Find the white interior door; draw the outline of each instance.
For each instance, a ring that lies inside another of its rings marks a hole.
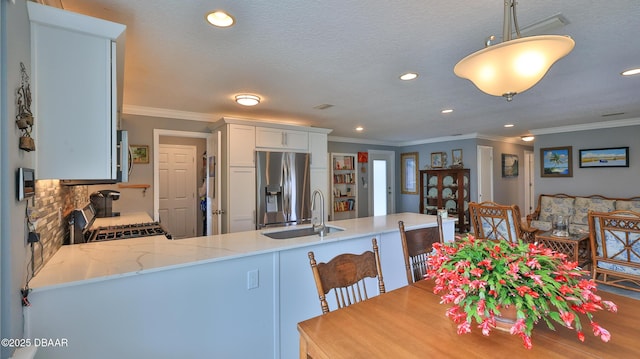
[[[478,176],[477,180],[478,184],[478,198],[476,202],[493,201],[493,148],[489,146],[477,146],[478,162]]]
[[[222,217],[221,212],[221,179],[220,164],[221,142],[221,131],[216,131],[207,138],[207,204],[206,219],[207,227],[206,231],[207,235],[215,235],[220,234]]]
[[[197,206],[196,171],[196,147],[192,146],[160,144],[159,155],[159,209],[160,219],[174,238],[196,237],[197,219],[195,211]]]
[[[369,192],[369,215],[377,216],[391,213],[395,213],[395,195],[394,191],[395,185],[393,173],[395,166],[395,153],[391,151],[370,150],[368,153],[369,165],[369,181],[371,185]],[[360,176],[364,175],[361,171]]]

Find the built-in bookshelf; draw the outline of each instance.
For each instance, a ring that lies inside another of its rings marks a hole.
[[[357,184],[356,161],[356,154],[344,153],[332,153],[330,157],[331,165],[331,202],[332,206],[331,215],[331,220],[351,219],[357,217]]]

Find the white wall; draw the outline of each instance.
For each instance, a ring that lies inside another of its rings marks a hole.
[[[30,29],[25,0],[16,0],[15,5],[8,1],[1,1],[2,17],[0,23],[3,40],[1,68],[2,74],[2,110],[1,117],[3,121],[0,131],[1,138],[0,142],[1,174],[0,191],[2,195],[0,236],[1,278],[0,310],[2,338],[21,338],[23,333],[22,308],[19,293],[25,282],[29,248],[26,244],[24,224],[26,201],[18,202],[15,193],[15,171],[20,167],[35,168],[35,154],[18,150],[20,132],[14,122],[16,111],[16,101],[15,92],[21,83],[20,62],[24,63],[28,74],[32,77],[30,55]],[[12,352],[13,348],[1,347],[1,358],[8,358]],[[38,150],[38,142],[36,138],[36,150]]]
[[[640,187],[638,187],[638,179],[640,175],[640,125],[620,127],[540,135],[536,135],[534,154],[536,158],[535,169],[535,189],[536,195],[562,193],[574,195],[586,195],[597,194],[609,197],[626,198],[640,195]],[[611,147],[629,147],[630,164],[628,168],[579,168],[579,149],[607,148]],[[555,147],[572,145],[573,169],[573,177],[565,177],[557,178],[541,177],[540,148]]]

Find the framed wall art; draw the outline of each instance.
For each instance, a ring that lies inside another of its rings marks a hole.
[[[572,149],[571,145],[566,147],[540,148],[541,170],[541,177],[573,177],[572,168]]]
[[[517,177],[519,173],[518,168],[519,165],[518,156],[514,154],[506,154],[502,153],[502,177],[506,178],[510,178]]]
[[[418,194],[418,152],[414,152],[410,153],[401,153],[401,194]]]
[[[147,145],[129,145],[132,161],[132,163],[148,164],[149,162],[149,146]]]
[[[442,152],[432,152],[431,155],[431,167],[434,168],[442,168],[443,166],[443,161]]]
[[[463,153],[462,149],[453,149],[452,152],[452,166],[457,166],[462,167],[463,165]]]
[[[579,149],[579,167],[582,168],[605,167],[629,167],[629,147],[619,147],[615,148],[584,149]]]

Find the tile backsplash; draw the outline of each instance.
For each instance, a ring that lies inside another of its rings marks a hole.
[[[36,232],[40,234],[40,243],[34,244],[33,267],[36,273],[42,266],[62,245],[69,233],[68,224],[68,217],[73,209],[83,206],[89,202],[88,186],[65,186],[61,185],[59,180],[37,180],[35,186],[35,196],[32,209],[34,210],[37,221]]]

